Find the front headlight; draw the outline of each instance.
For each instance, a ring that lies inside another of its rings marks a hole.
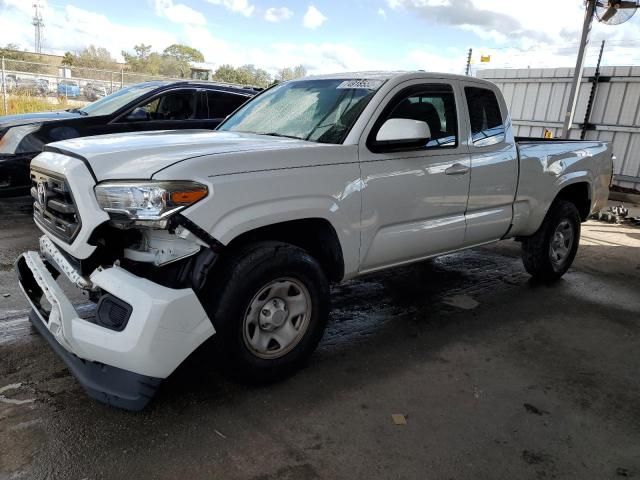
[[[33,145],[30,143],[25,144],[24,139],[30,134],[39,130],[42,124],[40,123],[34,123],[25,125],[10,127],[4,131],[4,135],[0,136],[0,153],[7,154],[14,154],[24,152],[36,152],[42,150],[42,141],[32,138],[31,141],[36,143]],[[17,151],[19,147],[21,151]]]
[[[208,190],[206,186],[196,182],[182,181],[112,181],[98,184],[95,188],[95,194],[99,205],[105,211],[119,217],[141,222],[159,222],[165,220],[170,216],[202,199],[207,196]]]

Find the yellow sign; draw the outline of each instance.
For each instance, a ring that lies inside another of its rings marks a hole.
[[[491,55],[481,55],[480,59],[481,63],[489,63],[491,60]]]

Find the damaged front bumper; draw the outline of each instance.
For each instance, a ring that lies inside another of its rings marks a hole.
[[[41,239],[41,252],[31,251],[21,254],[16,263],[20,286],[33,308],[30,319],[64,361],[92,397],[110,405],[132,410],[139,410],[147,404],[163,378],[168,376],[201,344],[214,333],[212,324],[192,289],[171,289],[135,275],[117,266],[96,270],[87,278],[76,271],[52,242],[46,236]],[[58,274],[64,274],[74,285],[101,296],[96,309],[96,318],[83,318],[56,280]],[[105,315],[117,317],[118,325],[102,321],[101,304],[105,305]],[[51,308],[43,306],[47,301]]]

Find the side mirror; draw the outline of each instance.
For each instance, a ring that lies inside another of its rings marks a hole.
[[[424,146],[431,137],[430,129],[427,122],[409,119],[393,118],[384,122],[376,136],[376,143],[387,145],[394,147],[414,147]]]
[[[144,121],[149,119],[149,115],[147,111],[143,108],[141,107],[136,107],[126,118],[126,120],[131,121]]]

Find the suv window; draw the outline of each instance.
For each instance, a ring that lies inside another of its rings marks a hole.
[[[423,121],[427,123],[431,132],[431,139],[426,143],[425,148],[457,147],[457,119],[454,93],[449,85],[431,84],[433,85],[422,85],[418,87],[411,87],[410,91],[393,100],[390,113],[379,122],[380,127],[387,119],[400,118]]]
[[[157,97],[145,104],[137,108],[146,111],[147,115],[147,120],[153,121],[172,120],[184,120],[193,118],[195,107],[195,96],[193,91],[173,91]]]
[[[247,101],[248,97],[241,95],[230,93],[214,91],[206,91],[205,94],[207,108],[203,108],[203,112],[204,118],[213,119],[223,119],[237,109],[241,105]]]
[[[473,145],[482,146],[495,144],[504,141],[504,123],[502,118],[498,101],[494,92],[488,89],[473,87],[465,87],[465,92],[470,118]]]

